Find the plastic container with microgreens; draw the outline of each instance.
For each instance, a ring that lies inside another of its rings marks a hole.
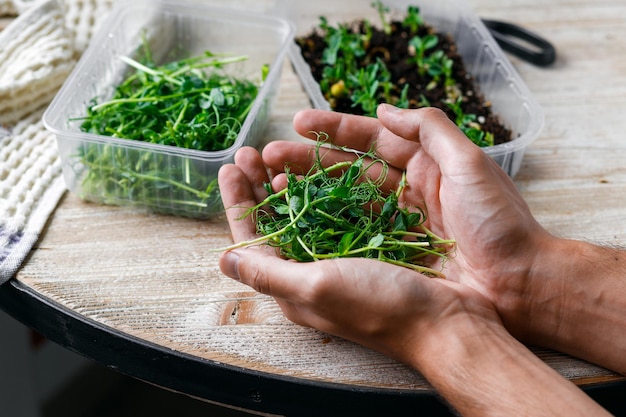
[[[483,23],[475,14],[467,2],[460,0],[382,0],[382,4],[389,8],[389,17],[396,20],[402,20],[407,14],[408,6],[417,6],[424,21],[437,32],[451,35],[464,64],[466,70],[473,78],[480,92],[489,104],[493,112],[512,133],[510,141],[492,146],[483,147],[484,152],[489,155],[513,178],[519,171],[526,149],[540,134],[544,119],[543,111],[516,70]],[[281,6],[284,10],[283,15],[293,21],[296,26],[296,39],[310,33],[319,23],[318,16],[325,16],[330,24],[335,25],[342,23],[349,24],[359,20],[366,19],[374,25],[381,26],[380,18],[376,9],[367,2],[360,10],[355,11],[353,2],[342,3],[328,0],[321,0],[314,3],[306,3],[307,13],[300,13],[301,3],[283,0]],[[303,57],[299,46],[295,42],[290,46],[289,55],[294,67],[314,108],[331,109],[329,102],[324,96],[307,63]]]
[[[68,189],[88,201],[116,205],[135,205],[162,213],[195,218],[209,218],[224,211],[216,181],[217,172],[222,165],[232,161],[235,153],[242,146],[257,146],[268,122],[272,105],[278,89],[283,61],[293,38],[293,27],[286,19],[263,14],[216,8],[201,4],[158,0],[118,3],[43,116],[44,125],[56,135],[64,177]],[[127,78],[152,77],[150,81],[159,82],[164,78],[181,91],[159,90],[156,99],[137,95],[123,99],[133,114],[133,106],[147,107],[152,113],[137,121],[87,122],[88,112],[107,107]],[[243,95],[227,96],[236,86],[235,80],[252,83],[255,87],[254,96],[237,115],[221,113],[221,105],[243,102]],[[170,107],[181,105],[174,117],[164,122],[165,129],[174,139],[154,143],[148,140],[157,135],[152,126],[166,111],[157,105],[167,98],[173,100]],[[211,120],[205,115],[189,121],[194,131],[186,135],[176,136],[194,106],[216,111]],[[225,89],[210,88],[200,82],[210,70],[220,71]],[[196,101],[182,105],[177,93],[205,87]],[[178,144],[178,140],[192,142],[208,142],[206,149],[188,148]],[[131,139],[127,125],[133,125],[139,140]],[[192,67],[187,78],[179,78],[187,64]],[[222,65],[205,64],[220,59],[226,60]],[[220,129],[228,131],[225,139],[218,135]],[[176,68],[167,67],[167,63],[178,63]]]

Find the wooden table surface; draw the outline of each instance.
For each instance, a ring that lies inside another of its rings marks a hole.
[[[271,299],[254,293],[246,287],[221,275],[216,249],[230,244],[229,231],[224,219],[202,221],[158,215],[131,209],[85,203],[68,192],[50,220],[48,228],[15,279],[44,297],[93,321],[145,341],[216,362],[284,376],[358,386],[407,390],[431,390],[421,375],[377,353],[332,336],[288,322]],[[515,182],[538,220],[550,231],[561,236],[620,245],[626,241],[626,0],[471,0],[478,16],[515,22],[546,37],[557,47],[558,61],[550,68],[539,68],[510,57],[515,66],[545,112],[545,125],[538,139],[528,148]],[[290,122],[294,113],[310,104],[289,64],[285,65],[279,94],[265,139],[297,139]],[[609,371],[551,351],[536,349],[537,354],[564,376],[581,385],[618,380],[618,376]],[[359,16],[359,8],[370,2],[344,1],[336,13],[352,13],[351,19]],[[315,22],[323,3],[310,2],[310,22]],[[330,15],[333,6],[322,11]]]

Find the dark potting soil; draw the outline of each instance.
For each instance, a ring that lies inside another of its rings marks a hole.
[[[492,112],[491,105],[480,92],[474,78],[466,70],[453,38],[447,34],[437,33],[428,25],[421,25],[417,33],[410,34],[408,29],[399,21],[391,21],[391,34],[387,34],[381,29],[370,25],[371,38],[360,63],[363,67],[379,58],[385,63],[391,75],[391,81],[394,85],[392,93],[395,97],[399,97],[403,87],[408,84],[409,108],[423,107],[424,99],[432,106],[442,109],[454,122],[456,115],[446,103],[449,95],[442,83],[433,86],[433,77],[427,74],[420,75],[416,64],[411,59],[409,44],[410,39],[415,36],[423,37],[429,34],[437,36],[438,40],[436,48],[444,51],[445,55],[453,61],[452,76],[456,82],[456,91],[462,96],[461,107],[465,114],[475,114],[477,122],[481,125],[481,130],[494,134],[494,145],[511,141],[511,131],[502,124],[497,115]],[[306,35],[296,39],[304,59],[310,67],[315,81],[320,82],[325,64],[322,60],[323,51],[327,46],[323,31],[318,27]],[[352,103],[350,97],[330,97],[326,96],[334,111],[355,114],[364,114],[363,110]],[[366,28],[365,20],[350,23],[351,31],[364,35]]]

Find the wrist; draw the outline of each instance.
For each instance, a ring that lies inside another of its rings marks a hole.
[[[463,317],[458,317],[435,329],[424,343],[417,346],[412,366],[419,370],[440,394],[460,413],[467,416],[485,416],[516,415],[521,409],[529,415],[544,416],[561,414],[571,416],[604,415],[595,403],[532,353],[506,331],[502,324],[488,316],[467,314]]]
[[[445,372],[441,364],[453,363],[457,366],[473,365],[464,363],[474,361],[479,353],[483,351],[489,344],[489,340],[500,335],[507,334],[506,329],[499,323],[497,318],[487,318],[465,313],[438,323],[427,332],[421,332],[423,336],[416,345],[411,360],[411,365],[420,370],[429,379],[434,375]]]
[[[505,325],[514,336],[526,343],[550,348],[576,356],[607,367],[622,373],[626,372],[624,361],[615,361],[615,356],[606,352],[607,346],[625,346],[626,340],[623,330],[626,326],[626,319],[623,313],[626,309],[626,252],[575,240],[553,238],[545,241],[534,261],[526,279],[525,292],[518,294],[517,311],[513,314],[503,315]]]
[[[575,257],[576,242],[547,235],[529,245],[529,249],[510,264],[514,266],[513,270],[501,275],[500,279],[514,282],[514,291],[501,292],[495,302],[497,310],[510,333],[523,342],[545,346],[546,336],[553,336],[561,324],[563,311],[567,301],[564,287],[576,268],[573,261]]]
[[[474,290],[462,290],[457,294],[455,299],[447,301],[448,308],[442,311],[437,320],[429,321],[416,321],[415,326],[420,326],[413,333],[420,336],[414,338],[410,344],[408,352],[411,355],[405,358],[410,365],[424,373],[427,378],[431,371],[441,370],[441,363],[454,362],[473,361],[477,354],[483,350],[489,339],[503,335],[510,336],[504,327],[492,304],[482,297],[473,297],[464,292]]]

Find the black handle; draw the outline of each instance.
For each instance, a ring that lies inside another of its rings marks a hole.
[[[482,19],[483,22],[502,49],[513,54],[530,63],[539,66],[549,66],[556,60],[556,52],[554,46],[549,42],[540,36],[517,25],[506,22],[494,20]],[[530,48],[515,39],[524,41],[537,48]]]

